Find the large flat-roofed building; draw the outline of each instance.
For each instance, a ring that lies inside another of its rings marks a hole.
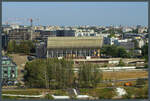
[[[76,58],[90,56],[100,57],[100,48],[102,47],[103,43],[103,37],[49,37],[47,43],[47,57],[63,57]]]
[[[27,28],[23,28],[21,29],[13,29],[9,31],[8,36],[8,40],[29,40],[30,38],[30,30]]]

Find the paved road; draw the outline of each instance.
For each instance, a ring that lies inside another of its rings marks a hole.
[[[148,77],[143,77],[145,78],[136,78],[124,79],[117,80],[105,81],[99,82],[102,83],[111,83],[112,81],[112,83],[116,82],[120,82],[123,81],[123,82],[136,81],[138,79],[143,79],[148,80]],[[20,89],[16,88],[11,88],[7,87],[9,88],[3,88],[3,90],[17,90],[15,89],[19,90],[23,90],[25,88]]]
[[[102,83],[107,83],[114,82],[127,81],[125,82],[132,81],[136,81],[138,79],[143,79],[148,80],[148,77],[143,77],[145,78],[136,78],[124,79],[117,80],[105,81],[99,82]]]
[[[9,94],[2,94],[2,96],[9,96],[22,97],[28,97],[26,98],[30,97],[32,98],[35,97],[37,98],[38,96],[39,98],[45,96],[43,95],[21,95]]]

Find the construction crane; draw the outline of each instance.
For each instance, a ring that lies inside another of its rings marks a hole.
[[[33,22],[38,22],[38,26],[39,24],[39,18],[33,18],[35,19],[31,18],[26,19],[30,22],[30,23],[31,28],[33,26]]]
[[[17,24],[21,25],[19,24],[24,24],[29,21],[30,22],[30,26],[33,26],[33,21],[36,22],[38,22],[38,26],[39,24],[39,18],[33,18],[35,19],[31,18],[19,18],[15,17],[13,18],[8,18],[6,22],[4,23],[7,25]]]
[[[31,39],[32,41],[32,36],[34,28],[33,30],[33,22],[38,22],[38,26],[39,24],[39,18],[19,18],[15,17],[13,18],[8,18],[8,20],[4,23],[7,25],[22,25],[20,24],[25,25],[25,23],[29,21],[30,23]]]
[[[4,23],[7,25],[19,25],[23,24],[19,18],[8,18],[6,22]]]
[[[33,19],[34,18],[29,18],[28,21],[30,21],[30,25],[31,35],[30,39],[31,38],[30,40],[32,40],[33,30],[34,30],[33,27],[33,21],[38,21],[39,23],[39,18]]]

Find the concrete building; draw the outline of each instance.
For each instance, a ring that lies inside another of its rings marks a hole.
[[[121,30],[124,32],[132,32],[133,30],[134,29],[127,27],[125,27]]]
[[[13,29],[9,31],[8,38],[10,40],[29,40],[30,38],[30,33],[29,29],[23,29],[25,28],[21,29]]]
[[[13,29],[9,26],[4,26],[3,24],[2,29],[2,31],[7,34],[8,34],[10,30],[11,30]]]
[[[32,40],[35,40],[41,37],[39,32],[33,32],[30,36]],[[32,36],[31,37],[31,35],[32,35]]]
[[[117,39],[118,41],[118,38],[114,38],[104,37],[104,44],[113,45],[114,44]]]
[[[124,39],[129,38],[140,37],[140,34],[132,33],[125,33],[123,36]]]
[[[138,33],[147,33],[148,29],[146,27],[142,27],[138,29]]]
[[[136,40],[137,42],[137,46],[138,48],[142,48],[145,44],[144,40],[142,39]]]
[[[3,56],[2,59],[2,76],[3,80],[15,80],[17,77],[17,66],[9,57]]]
[[[8,45],[8,35],[3,33],[2,34],[2,49],[6,49]]]
[[[56,31],[46,31],[44,30],[43,32],[42,30],[40,34],[42,39],[47,40],[48,37],[55,37],[56,35]]]
[[[20,25],[16,24],[12,24],[9,26],[13,29],[19,29],[20,27]]]
[[[141,55],[142,54],[142,50],[134,50],[134,53],[137,55]]]
[[[36,46],[36,57],[39,58],[45,58],[46,56],[47,51],[46,44],[45,42],[39,42],[41,43],[37,43]]]
[[[134,49],[135,45],[134,46],[134,42],[120,42],[119,45],[120,46],[124,47],[126,50],[130,50]]]
[[[33,29],[36,30],[44,30],[45,29],[44,26],[34,26]]]
[[[75,58],[85,57],[87,56],[100,57],[100,48],[102,47],[103,43],[103,37],[49,37],[47,43],[47,57],[58,57]]]
[[[128,40],[127,39],[123,39],[121,40],[114,40],[114,44],[117,45],[118,45],[122,42],[128,42]]]
[[[94,30],[88,29],[76,29],[75,35],[76,37],[89,36],[97,36],[95,35],[98,33],[94,32]]]

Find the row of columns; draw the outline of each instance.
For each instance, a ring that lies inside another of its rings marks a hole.
[[[98,49],[62,49],[58,50],[60,49],[54,50],[55,49],[51,50],[48,50],[47,53],[47,57],[68,57],[66,56],[71,57],[78,57],[82,56],[80,57],[85,56],[96,56],[98,55],[93,53],[96,52],[97,52]]]

